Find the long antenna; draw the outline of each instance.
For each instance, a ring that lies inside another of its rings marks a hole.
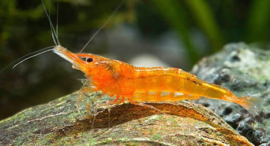
[[[60,44],[58,36],[58,27],[59,13],[59,1],[57,1],[57,12],[56,25],[56,38],[58,41],[59,46]]]
[[[11,66],[12,64],[13,66],[13,69],[20,64],[25,61],[29,59],[40,55],[47,52],[52,51],[55,46],[49,46],[51,47],[47,47],[43,49],[38,50],[23,56],[17,59],[11,63],[7,65],[7,66],[0,70],[0,74],[1,73],[7,68]],[[53,42],[54,40],[55,45],[60,45],[60,43],[58,37],[58,15],[59,3],[58,1],[57,10],[57,17],[56,32],[55,30],[51,20],[50,16],[47,11],[43,0],[41,0],[44,11],[46,15],[49,20],[51,30],[52,34]],[[14,65],[13,64],[16,62],[19,62]]]
[[[115,14],[123,4],[125,0],[122,0],[121,2],[113,12],[107,20],[102,26],[103,27],[100,27],[88,41],[84,46],[79,53],[81,53],[93,39],[108,23],[110,20]]]
[[[42,54],[53,50],[52,48],[47,50],[46,50],[36,54],[30,56],[24,59],[17,63],[13,66],[13,69],[18,65],[25,61],[26,60],[27,60],[34,57],[38,56]]]
[[[49,46],[51,47],[47,47],[43,49],[32,52],[17,59],[2,69],[0,72],[1,73],[7,68],[14,64],[16,62],[17,62],[19,63],[17,63],[12,67],[14,68],[21,63],[26,60],[39,55],[53,50],[51,49],[55,47],[53,46]],[[18,61],[21,60],[22,58],[23,60],[19,62]],[[39,54],[36,54],[37,53]],[[27,57],[28,56],[30,57]],[[26,57],[28,58],[25,58]]]
[[[54,40],[55,45],[60,45],[60,42],[59,42],[57,34],[58,34],[55,30],[50,17],[47,11],[43,0],[41,0],[44,11],[49,21],[52,34],[53,42]],[[58,16],[58,11],[57,14]]]

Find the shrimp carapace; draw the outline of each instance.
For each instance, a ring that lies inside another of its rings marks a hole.
[[[65,48],[61,46],[57,46],[52,50],[58,55],[72,63],[72,68],[83,71],[90,82],[87,88],[91,88],[91,91],[96,91],[100,90],[105,94],[116,97],[113,103],[119,103],[127,99],[132,103],[136,104],[146,102],[180,101],[185,99],[192,100],[200,98],[201,96],[216,99],[237,103],[248,110],[254,113],[256,110],[256,103],[250,102],[248,97],[237,97],[229,90],[221,86],[215,85],[199,79],[196,76],[177,68],[149,67],[138,67],[116,60],[109,59],[101,56],[90,54],[75,54],[69,51]]]

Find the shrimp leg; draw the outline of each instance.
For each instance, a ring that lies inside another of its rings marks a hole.
[[[96,90],[89,86],[88,87],[84,87],[80,90],[82,90],[78,95],[76,102],[76,107],[79,114],[80,114],[79,105],[79,104],[81,100],[84,106],[85,106],[87,115],[86,118],[90,118],[91,113],[90,115],[91,106],[93,103],[93,101],[98,100],[96,99],[100,98],[106,94],[104,93],[102,93],[102,94],[98,96],[93,99],[91,99],[89,103],[86,103],[85,98],[85,96],[88,96],[85,94],[89,93],[93,93],[92,92],[96,91]]]
[[[86,93],[91,93],[95,91],[91,86],[87,85],[87,82],[83,82],[84,85],[83,86],[80,90],[78,94],[78,96],[76,102],[76,108],[79,114],[80,114],[79,108],[79,104],[81,100],[83,104],[86,108],[87,104],[84,100],[86,95]]]
[[[164,112],[150,105],[149,105],[142,103],[142,102],[146,100],[146,99],[151,102],[171,101],[180,101],[186,99],[190,100],[194,100],[200,98],[200,96],[197,96],[185,94],[180,95],[176,96],[174,92],[170,92],[169,95],[161,95],[161,92],[157,92],[156,94],[145,95],[147,94],[145,92],[141,93],[138,93],[133,96],[127,99],[131,102],[130,103],[137,105],[144,106],[151,108],[158,111],[162,113],[164,113]]]
[[[120,96],[116,96],[116,97],[113,101],[109,101],[107,104],[111,105],[112,104],[122,103],[118,101],[121,97]],[[122,101],[122,100],[123,99],[119,100]]]
[[[91,106],[93,104],[93,100],[89,102],[91,102],[91,105],[90,104],[90,103],[85,105],[87,111],[86,114],[87,114],[86,118],[90,119],[91,115],[90,110],[91,110]],[[95,97],[94,101],[100,98],[106,94],[104,93],[102,93],[102,94],[96,97]],[[85,102],[84,101],[84,103],[85,103]]]
[[[106,106],[107,105],[119,104],[123,102],[125,98],[120,96],[116,96],[116,98],[113,101],[109,101],[110,102],[104,103],[104,104],[100,104],[101,106]],[[120,100],[119,99],[120,99]],[[119,100],[119,101],[118,100]]]
[[[136,102],[131,99],[131,97],[127,97],[127,98],[131,104],[142,106],[150,108],[155,110],[161,113],[165,114],[165,112],[158,109],[153,106],[145,104],[141,102]]]

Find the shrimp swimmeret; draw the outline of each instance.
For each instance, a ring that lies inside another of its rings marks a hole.
[[[153,102],[176,101],[184,100],[185,99],[192,100],[200,98],[201,96],[216,99],[237,103],[251,112],[255,113],[257,103],[253,103],[249,101],[249,97],[237,97],[229,90],[221,86],[215,85],[199,79],[194,75],[177,68],[163,67],[136,67],[121,61],[115,60],[92,54],[76,54],[71,52],[62,46],[59,45],[54,47],[53,52],[72,63],[72,68],[82,71],[90,82],[85,88],[85,92],[90,91],[101,91],[111,97],[116,97],[112,103],[117,104],[122,102],[126,99],[133,104],[137,104],[145,102]]]

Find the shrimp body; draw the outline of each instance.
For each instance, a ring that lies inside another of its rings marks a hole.
[[[65,48],[61,46],[57,46],[52,50],[58,55],[71,62],[73,68],[83,71],[87,78],[91,82],[88,86],[92,88],[95,91],[101,90],[105,94],[116,97],[115,103],[123,102],[126,99],[135,104],[139,102],[152,102],[173,101],[177,101],[185,99],[191,100],[200,98],[202,96],[214,99],[223,100],[236,103],[247,109],[253,108],[254,104],[248,101],[248,97],[241,97],[239,98],[226,88],[213,84],[211,84],[197,78],[196,76],[177,68],[149,67],[136,67],[126,63],[91,54],[75,54],[69,51]]]

